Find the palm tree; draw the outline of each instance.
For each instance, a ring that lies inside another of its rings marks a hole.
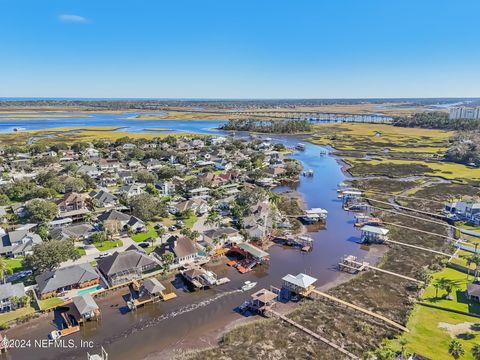
[[[472,260],[470,256],[466,257],[467,273],[467,281],[468,281],[470,273],[470,265],[472,264]]]
[[[434,297],[438,298],[438,290],[441,289],[443,290],[447,288],[447,286],[451,285],[451,281],[443,277],[442,278],[436,279],[433,285],[435,287],[436,291],[436,296]]]
[[[458,359],[465,354],[465,350],[464,350],[462,345],[461,344],[458,340],[452,340],[452,342],[450,343],[448,351],[451,356],[456,360]]]
[[[469,259],[470,261],[470,263],[475,265],[475,269],[474,276],[476,279],[478,275],[478,272],[480,264],[480,254],[475,253],[475,254],[470,255]]]
[[[474,359],[475,360],[480,360],[480,344],[476,344],[472,347],[471,351],[472,355]]]

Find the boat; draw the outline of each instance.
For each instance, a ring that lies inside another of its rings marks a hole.
[[[62,337],[62,334],[60,330],[55,330],[50,332],[49,337],[50,339],[54,340],[58,339]]]
[[[309,169],[303,172],[303,176],[308,177],[312,177],[314,176],[314,172],[313,169]]]
[[[240,288],[244,291],[247,291],[252,289],[253,288],[257,285],[257,282],[253,282],[246,280],[248,281],[245,281],[243,286]]]
[[[13,130],[13,131],[18,132],[18,131],[22,131],[26,130],[26,128],[20,127],[15,127]]]
[[[301,151],[305,150],[305,145],[302,143],[297,143],[295,147],[297,150],[303,150]]]

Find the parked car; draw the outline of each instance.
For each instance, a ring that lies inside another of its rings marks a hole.
[[[151,245],[150,244],[146,242],[142,242],[138,244],[139,247],[143,248],[147,248]]]

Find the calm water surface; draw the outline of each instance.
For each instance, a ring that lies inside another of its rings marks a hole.
[[[329,211],[326,229],[310,234],[315,240],[313,251],[306,253],[276,245],[270,248],[271,260],[269,266],[256,267],[253,272],[243,275],[222,264],[215,270],[219,276],[228,276],[232,281],[228,284],[210,290],[187,293],[177,289],[178,299],[141,308],[134,312],[123,312],[125,303],[122,297],[128,290],[123,291],[98,300],[102,313],[102,321],[89,323],[78,333],[65,339],[73,339],[78,347],[80,339],[94,341],[96,352],[102,344],[109,354],[109,358],[117,360],[141,359],[164,349],[181,348],[190,340],[207,336],[212,331],[218,330],[242,317],[232,310],[247,299],[251,293],[263,287],[280,286],[282,277],[289,273],[294,274],[305,272],[319,279],[318,286],[324,285],[336,280],[339,274],[335,269],[340,257],[345,254],[353,254],[363,258],[370,255],[355,242],[359,239],[359,232],[353,228],[353,216],[342,209],[336,193],[337,184],[346,179],[334,157],[320,155],[321,146],[306,143],[306,151],[296,152],[291,156],[302,162],[305,168],[314,170],[315,176],[310,178],[301,177],[296,189],[302,194],[308,206],[325,208]],[[13,349],[5,356],[9,359],[85,359],[87,350],[78,348],[66,349]],[[126,121],[127,125],[134,131],[143,127],[171,127],[176,131],[222,133],[210,128],[218,126],[219,121]],[[19,122],[15,126],[38,127],[46,120],[50,127],[96,125],[101,126],[126,124],[116,119],[114,124],[111,115],[101,115],[97,122],[87,119],[38,120]],[[10,330],[7,335],[11,338],[45,339],[53,327],[51,316],[39,321],[35,321]],[[253,280],[259,283],[254,290],[244,293],[237,290],[245,280]],[[292,146],[300,140],[294,137],[274,136],[274,140]]]

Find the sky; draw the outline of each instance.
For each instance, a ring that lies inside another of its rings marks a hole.
[[[309,98],[480,97],[480,0],[331,0],[171,0],[0,0],[0,97],[207,98]]]

